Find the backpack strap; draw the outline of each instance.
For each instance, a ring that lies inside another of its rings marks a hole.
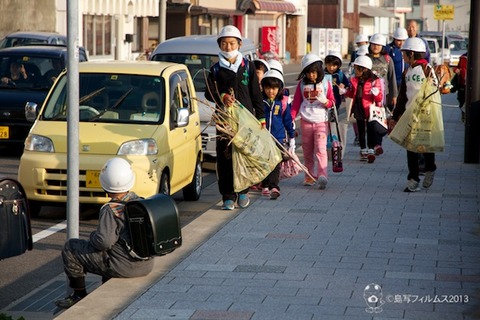
[[[288,100],[288,96],[286,96],[284,95],[281,101],[282,110],[281,111],[282,117],[285,112],[287,108]]]
[[[127,253],[133,258],[137,260],[147,260],[152,259],[149,257],[141,257],[135,253],[135,252],[132,247],[124,238],[120,237],[119,238],[117,242],[126,249]],[[116,218],[120,219],[120,216],[117,211],[122,210],[122,212],[124,212],[125,204],[128,202],[119,200],[115,200],[107,203],[102,206],[102,210],[105,206],[109,206],[114,213]],[[124,223],[126,228],[129,228],[129,223],[125,219]]]

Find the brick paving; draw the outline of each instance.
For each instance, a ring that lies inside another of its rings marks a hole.
[[[358,161],[358,148],[349,144],[346,151],[343,173],[330,173],[326,190],[302,186],[303,176],[281,181],[281,196],[276,202],[252,193],[254,201],[247,209],[239,210],[236,216],[176,265],[117,315],[115,319],[237,319],[242,320],[327,319],[480,319],[479,285],[480,277],[480,165],[463,163],[464,128],[457,107],[444,106],[446,151],[437,155],[437,171],[432,188],[414,193],[404,193],[407,172],[405,151],[386,138],[384,142],[385,153],[372,164]],[[375,296],[383,303],[367,303],[363,297],[369,284],[378,284]],[[210,213],[224,215],[218,204]],[[353,141],[353,131],[349,129],[348,142]]]

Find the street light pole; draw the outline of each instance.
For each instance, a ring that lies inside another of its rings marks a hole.
[[[478,58],[480,54],[480,41],[478,41],[478,30],[480,30],[480,2],[477,0],[471,0],[469,38],[467,65],[466,102],[465,134],[464,153],[464,163],[480,163],[480,81],[480,62]]]

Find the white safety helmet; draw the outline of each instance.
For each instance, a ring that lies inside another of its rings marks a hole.
[[[302,70],[303,70],[307,67],[316,62],[321,62],[323,65],[323,60],[318,56],[317,55],[312,53],[309,53],[303,57],[301,63]]]
[[[357,56],[363,56],[368,54],[369,52],[369,46],[367,43],[366,45],[362,45],[358,48],[356,52]]]
[[[329,50],[327,55],[326,56],[326,57],[331,56],[338,58],[340,61],[341,63],[342,61],[342,56],[339,51],[333,50]]]
[[[227,25],[223,27],[218,35],[217,40],[218,45],[220,43],[220,39],[226,37],[232,37],[236,38],[240,41],[242,41],[242,38],[241,33],[238,28],[232,25]]]
[[[133,171],[129,162],[122,158],[112,158],[106,162],[101,170],[99,178],[102,187],[106,192],[113,193],[121,193],[126,192],[132,188],[135,181],[135,175]]]
[[[267,71],[264,75],[261,82],[263,83],[266,78],[274,78],[280,80],[282,85],[282,89],[284,86],[284,80],[283,75],[277,70],[274,69]]]
[[[368,36],[363,34],[358,34],[360,35],[357,35],[355,39],[355,43],[366,42],[368,42],[369,41]]]
[[[361,66],[370,70],[372,69],[372,61],[370,57],[366,56],[359,56],[355,59],[354,64],[355,65]]]
[[[420,38],[417,37],[407,38],[403,45],[401,49],[402,50],[408,50],[416,52],[426,52],[426,46],[424,42],[421,38]]]
[[[372,35],[369,42],[372,44],[375,44],[384,46],[388,43],[387,42],[386,36],[380,33],[375,33],[377,34]]]
[[[268,60],[268,65],[269,63],[270,70],[276,70],[280,72],[283,76],[283,67],[281,63],[277,60],[273,59],[269,59],[271,60]]]
[[[393,38],[399,40],[406,40],[408,38],[408,34],[406,29],[401,27],[398,27],[395,31],[393,35]]]
[[[254,64],[255,62],[259,62],[265,66],[266,71],[270,70],[270,66],[268,62],[263,59],[259,59],[261,58],[253,60]]]

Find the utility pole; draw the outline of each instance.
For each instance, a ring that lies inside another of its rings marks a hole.
[[[159,7],[159,26],[158,30],[159,34],[159,44],[165,41],[166,39],[166,20],[167,4],[167,0],[160,0]]]
[[[79,59],[79,41],[78,37],[79,21],[79,8],[78,1],[67,1],[67,49],[68,53],[67,70],[67,161],[67,239],[79,238],[79,107],[79,71],[78,67]]]
[[[480,43],[478,33],[480,29],[480,2],[477,0],[471,0],[469,36],[467,68],[466,99],[465,137],[464,149],[464,163],[480,163],[480,77],[480,62],[478,58],[480,54]]]

